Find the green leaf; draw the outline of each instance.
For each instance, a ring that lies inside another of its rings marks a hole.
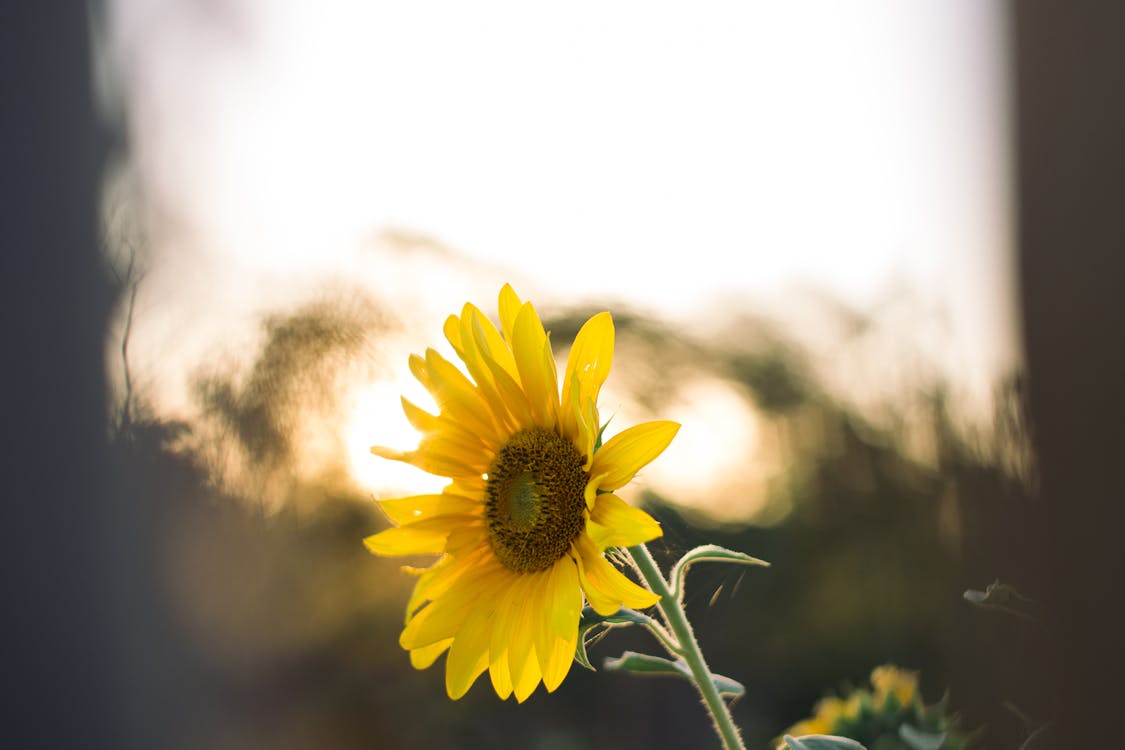
[[[607,658],[604,663],[605,669],[613,671],[625,671],[642,674],[663,674],[681,677],[694,683],[694,678],[688,665],[682,659],[673,661],[669,659],[627,651],[617,658]],[[720,675],[712,674],[712,681],[721,697],[735,699],[742,697],[746,691],[744,686],[736,680]]]
[[[906,723],[900,725],[898,733],[900,738],[913,750],[940,750],[944,745],[947,738],[947,733],[926,733]]]
[[[785,734],[784,740],[790,750],[867,750],[862,744],[851,739],[837,736],[817,735],[809,735],[797,738]]]
[[[712,674],[712,681],[718,690],[720,696],[734,700],[740,698],[745,695],[746,689],[740,682],[724,676]]]
[[[634,610],[622,607],[618,611],[611,615],[602,618],[605,623],[616,626],[638,625],[645,626],[649,623],[650,618]]]
[[[983,591],[968,589],[963,594],[963,598],[970,603],[981,608],[999,610],[1043,625],[1041,608],[1038,603],[1024,596],[1014,588],[997,580]]]
[[[683,590],[685,577],[690,566],[698,562],[721,562],[745,565],[753,565],[769,567],[769,563],[746,554],[710,544],[697,547],[684,554],[673,568],[670,577],[673,595],[678,598]]]
[[[619,658],[607,658],[604,662],[604,667],[611,671],[624,671],[648,674],[668,674],[690,678],[690,672],[683,661],[673,661],[664,658],[630,651],[626,651]]]

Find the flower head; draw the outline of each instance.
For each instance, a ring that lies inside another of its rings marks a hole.
[[[651,422],[629,428],[602,444],[597,398],[611,366],[615,331],[609,313],[596,314],[581,328],[571,348],[561,390],[550,341],[533,306],[505,285],[499,296],[499,330],[471,303],[445,321],[444,334],[464,365],[465,373],[433,349],[410,358],[410,370],[435,398],[439,413],[431,414],[403,398],[404,412],[422,436],[417,450],[406,452],[373,446],[375,455],[406,462],[451,481],[442,493],[381,501],[381,506],[395,526],[364,540],[369,550],[382,555],[441,554],[440,559],[421,573],[409,602],[400,643],[417,669],[427,668],[447,649],[446,685],[449,696],[457,700],[486,669],[498,695],[524,701],[541,682],[552,692],[568,673],[576,647],[583,599],[598,613],[608,616],[623,606],[644,609],[660,598],[627,578],[604,557],[606,548],[639,544],[662,535],[658,523],[614,494],[666,448],[679,428],[674,422]]]

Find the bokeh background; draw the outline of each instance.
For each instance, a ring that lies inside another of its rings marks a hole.
[[[28,344],[51,350],[25,377],[46,395],[15,407],[36,428],[16,437],[28,478],[16,493],[45,499],[14,515],[17,597],[6,642],[28,707],[16,726],[47,746],[211,748],[494,748],[709,747],[714,738],[689,684],[575,669],[556,694],[500,703],[484,679],[456,704],[445,698],[441,665],[417,673],[396,643],[412,578],[363,550],[362,538],[387,526],[374,500],[441,487],[435,479],[370,455],[371,443],[410,447],[416,439],[397,407],[400,392],[427,401],[405,367],[408,354],[442,344],[440,323],[469,299],[491,313],[503,282],[537,303],[561,359],[586,316],[611,309],[619,343],[601,408],[616,428],[656,417],[684,424],[675,444],[629,488],[666,530],[651,548],[664,565],[699,543],[718,543],[771,561],[771,569],[700,568],[689,577],[688,608],[712,667],[748,686],[732,710],[752,747],[764,747],[824,696],[861,683],[884,662],[919,671],[924,697],[947,704],[984,747],[1020,747],[1032,721],[1077,722],[1079,685],[1100,667],[1112,677],[1119,652],[1094,649],[1120,620],[1120,603],[1066,582],[1113,569],[1096,509],[1119,495],[1104,481],[1116,441],[1106,387],[1121,372],[1117,321],[1082,284],[1108,282],[1107,233],[1089,222],[1072,263],[1058,261],[1059,227],[1116,194],[1101,172],[1060,200],[1058,179],[1083,180],[1086,151],[1043,159],[1075,132],[1096,143],[1097,77],[1084,89],[1047,76],[1041,99],[1026,77],[1059,34],[1073,39],[1100,25],[1076,13],[1067,28],[999,2],[571,5],[550,11],[517,3],[412,5],[112,0],[69,15],[29,10],[18,27],[51,99],[33,99],[52,127],[28,130],[49,158],[28,162],[28,187],[12,205],[29,219],[25,236],[77,262],[5,271],[6,280],[44,280],[63,315],[17,318]],[[1048,627],[970,606],[961,594],[1001,579],[1039,602]],[[593,661],[652,646],[640,632],[615,631],[591,649]],[[59,30],[73,43],[61,57],[35,41]],[[1101,348],[1083,344],[1094,320],[1103,326]],[[70,471],[52,462],[68,450],[83,459]]]

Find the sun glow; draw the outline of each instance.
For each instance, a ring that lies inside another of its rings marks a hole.
[[[425,407],[432,401],[414,380],[393,381],[389,380],[376,382],[357,390],[350,418],[345,427],[345,440],[351,474],[359,486],[379,497],[388,494],[422,494],[439,492],[448,480],[432,476],[406,464],[381,458],[372,454],[370,449],[373,444],[406,449],[417,444],[419,435],[406,419],[400,406],[400,395],[406,393],[411,400]]]
[[[680,505],[705,510],[716,518],[739,520],[751,518],[761,511],[766,503],[765,482],[780,468],[774,454],[774,447],[762,432],[761,418],[731,385],[720,380],[706,379],[687,385],[681,395],[666,411],[667,417],[683,424],[677,438],[667,450],[664,461],[654,464],[646,473],[653,489],[663,493]]]

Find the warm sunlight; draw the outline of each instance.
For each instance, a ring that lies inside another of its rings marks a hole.
[[[671,3],[581,0],[551,7],[512,0],[400,3],[234,0],[107,0],[95,51],[106,149],[99,230],[115,304],[104,346],[108,400],[110,454],[89,457],[126,480],[109,484],[108,567],[139,573],[102,599],[121,603],[122,683],[150,698],[132,702],[156,739],[176,735],[187,748],[702,747],[776,748],[798,733],[837,749],[909,746],[967,750],[986,727],[989,747],[1021,747],[1051,699],[1011,689],[1005,659],[1029,661],[1026,637],[972,611],[971,588],[1042,566],[1040,486],[1036,368],[1023,368],[1020,331],[1015,292],[1029,290],[1023,250],[1024,121],[1018,5],[1000,0],[891,0]],[[403,397],[435,417],[405,416]],[[129,605],[126,588],[158,608]],[[627,684],[628,671],[657,677]]]
[[[776,447],[762,433],[761,419],[742,396],[728,383],[713,378],[686,385],[674,403],[669,405],[666,416],[683,424],[675,442],[666,450],[667,460],[653,465],[645,474],[650,485],[687,507],[705,511],[717,519],[744,521],[755,518],[765,505],[765,481],[781,468],[776,457]]]
[[[400,397],[405,394],[418,405],[428,405],[433,402],[413,379],[398,381],[382,381],[357,389],[350,419],[345,427],[346,442],[349,468],[355,481],[365,490],[380,498],[389,494],[422,494],[440,491],[447,482],[401,462],[386,460],[370,453],[371,445],[381,445],[406,450],[417,446],[419,435],[402,413]]]
[[[389,325],[440,342],[440,318],[458,301],[509,280],[546,310],[611,305],[704,335],[745,313],[772,308],[783,323],[801,324],[791,285],[805,284],[860,315],[877,311],[900,290],[941,328],[918,346],[958,386],[958,401],[987,416],[995,376],[1016,362],[1008,294],[1002,43],[996,7],[932,2],[909,11],[892,3],[869,2],[856,7],[721,3],[692,11],[637,2],[608,8],[585,2],[551,15],[501,3],[508,24],[482,24],[480,11],[449,2],[437,14],[421,6],[352,5],[327,12],[318,4],[240,5],[237,16],[148,14],[136,0],[116,4],[123,55],[137,61],[132,126],[148,208],[168,220],[155,223],[132,356],[162,392],[162,405],[190,406],[195,363],[254,338],[257,321],[329,282],[377,298]],[[729,386],[693,386],[677,409],[685,430],[671,452],[693,468],[650,477],[677,501],[727,517],[753,517],[775,465],[745,400]],[[384,382],[357,391],[343,439],[354,480],[371,493],[435,486],[424,472],[370,455],[370,445],[413,446],[418,438],[399,410],[400,385]],[[405,360],[387,358],[388,372],[406,372]]]

